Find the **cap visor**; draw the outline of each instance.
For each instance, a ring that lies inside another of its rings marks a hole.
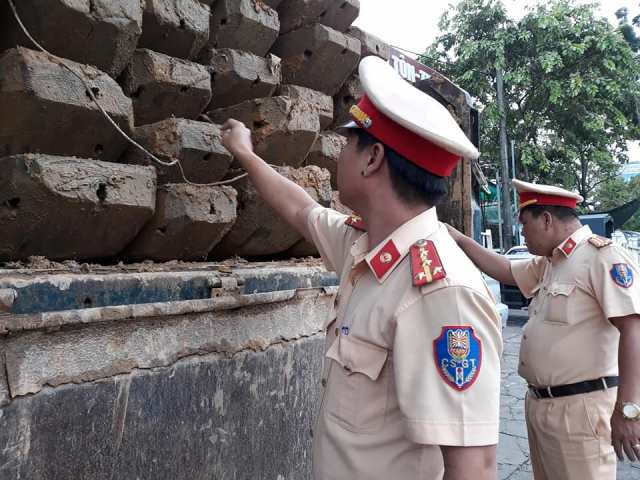
[[[343,135],[346,135],[348,132],[348,130],[361,128],[355,121],[352,121],[340,126],[335,129],[336,133]]]

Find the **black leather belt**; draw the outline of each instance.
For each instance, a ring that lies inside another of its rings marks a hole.
[[[598,379],[585,381],[566,385],[552,387],[540,388],[529,385],[529,392],[535,397],[539,399],[548,398],[555,398],[587,393],[599,390],[607,390],[605,389],[618,386],[618,376],[609,376],[607,377],[602,377]]]

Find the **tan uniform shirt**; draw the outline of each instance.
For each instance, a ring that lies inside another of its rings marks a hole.
[[[442,459],[438,445],[465,446],[491,445],[498,443],[501,336],[501,323],[494,307],[494,301],[480,274],[438,221],[435,209],[430,209],[406,223],[369,253],[367,234],[345,224],[346,216],[319,206],[311,211],[308,218],[310,230],[328,268],[340,274],[340,286],[333,313],[327,320],[327,347],[323,377],[323,398],[314,431],[313,466],[315,480],[438,479],[443,475]],[[418,239],[432,240],[437,250],[447,277],[421,287],[413,287],[409,250]],[[458,363],[452,362],[451,352],[460,355]]]
[[[519,288],[527,298],[533,298],[529,308],[529,321],[524,327],[520,353],[519,374],[530,384],[540,387],[563,385],[618,374],[618,352],[619,332],[607,319],[640,313],[640,285],[637,280],[638,268],[623,249],[609,245],[600,248],[589,241],[595,237],[588,226],[583,226],[554,250],[552,257],[536,257],[531,260],[512,262],[511,269]]]

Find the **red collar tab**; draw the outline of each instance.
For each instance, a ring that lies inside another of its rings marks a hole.
[[[574,250],[577,244],[576,243],[573,239],[569,238],[563,245],[561,249],[566,256],[569,256]]]
[[[388,271],[393,267],[401,256],[397,248],[391,239],[372,257],[369,263],[374,272],[374,273],[379,280],[383,278]]]
[[[426,139],[400,125],[379,111],[365,94],[357,105],[351,108],[350,114],[357,124],[386,145],[419,167],[441,177],[449,177],[461,157],[440,147]]]
[[[346,220],[345,219],[345,224],[352,227],[353,228],[362,231],[366,231],[367,229],[366,223],[363,220],[359,215],[353,214],[349,216],[348,216]]]
[[[539,205],[556,206],[567,207],[575,210],[577,206],[577,200],[578,199],[555,195],[544,194],[533,192],[523,192],[519,194],[519,209],[522,209],[530,205]]]
[[[600,249],[610,245],[613,243],[612,240],[607,238],[596,235],[590,238],[589,239],[589,243],[590,243],[597,248]]]
[[[434,243],[428,240],[418,240],[410,249],[412,277],[414,286],[423,286],[434,282],[446,278],[446,271],[445,271]]]

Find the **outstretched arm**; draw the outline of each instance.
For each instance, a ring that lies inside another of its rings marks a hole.
[[[222,143],[247,172],[252,183],[264,201],[280,215],[288,223],[307,239],[311,239],[307,225],[307,214],[317,203],[304,189],[280,174],[254,153],[251,138],[251,132],[243,123],[230,119],[222,126]]]
[[[511,265],[509,260],[503,256],[483,247],[472,239],[468,237],[449,225],[447,225],[450,234],[457,244],[481,271],[493,278],[504,284],[513,285],[517,285],[511,270]]]

